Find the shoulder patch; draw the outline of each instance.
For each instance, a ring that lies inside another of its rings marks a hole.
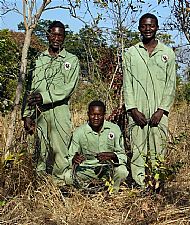
[[[65,62],[64,66],[65,70],[70,70],[71,68],[71,63],[67,62]]]
[[[166,63],[167,62],[169,58],[168,55],[164,54],[163,56],[162,54],[162,61]]]
[[[108,137],[109,140],[113,140],[115,138],[115,134],[113,132],[109,132]]]

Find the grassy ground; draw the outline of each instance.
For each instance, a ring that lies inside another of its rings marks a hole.
[[[172,112],[170,116],[170,123],[169,127],[171,133],[169,141],[167,159],[167,164],[171,165],[177,162],[183,162],[183,165],[176,175],[166,181],[164,191],[159,194],[146,194],[137,189],[131,189],[126,185],[122,185],[120,193],[116,196],[111,196],[103,192],[92,194],[83,194],[76,190],[72,189],[69,190],[69,195],[65,196],[52,182],[51,177],[44,177],[42,178],[36,177],[33,169],[31,155],[28,153],[21,154],[17,153],[9,159],[9,162],[5,168],[2,156],[0,167],[1,174],[0,185],[0,224],[7,225],[44,225],[60,225],[64,224],[73,225],[113,225],[170,225],[186,225],[190,224],[190,168],[189,164],[190,150],[190,107],[185,104],[177,107]],[[78,111],[73,111],[73,120],[76,127],[85,120],[85,115]],[[17,150],[20,148],[28,149],[33,147],[28,145],[24,141],[21,129],[17,141]],[[1,129],[4,129],[0,138],[3,146],[5,136],[6,118],[1,119]]]

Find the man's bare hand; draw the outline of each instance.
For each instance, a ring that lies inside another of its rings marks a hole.
[[[160,109],[158,109],[152,116],[150,120],[149,125],[152,127],[157,127],[159,124],[163,116],[164,112],[164,110]]]
[[[147,118],[146,120],[145,115],[141,112],[137,110],[139,109],[135,108],[130,110],[131,111],[131,115],[135,123],[142,128],[147,125]]]
[[[43,100],[41,94],[39,93],[34,93],[28,96],[28,105],[30,106],[34,106],[38,105],[38,106],[43,104]]]
[[[85,156],[79,153],[77,151],[72,160],[72,162],[73,166],[75,164],[76,165],[77,164],[78,165],[80,164],[85,160],[87,159],[84,157]]]
[[[111,152],[100,152],[102,153],[98,153],[96,157],[100,162],[107,161],[108,160],[112,160],[116,163],[120,162],[119,161],[115,153]]]

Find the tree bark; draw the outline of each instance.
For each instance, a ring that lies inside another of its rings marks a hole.
[[[19,109],[21,94],[22,96],[23,84],[25,79],[27,64],[27,60],[28,52],[31,40],[31,37],[33,29],[27,29],[26,32],[25,36],[24,45],[22,49],[22,52],[21,65],[18,80],[17,88],[16,89],[15,98],[13,106],[13,109],[10,116],[10,121],[9,126],[6,143],[5,150],[6,150],[6,154],[8,154],[13,140],[15,128],[16,120],[17,113]]]

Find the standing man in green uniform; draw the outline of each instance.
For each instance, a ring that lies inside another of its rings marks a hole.
[[[74,131],[72,140],[71,145],[69,149],[69,157],[70,165],[74,168],[68,170],[65,176],[66,180],[66,184],[72,185],[75,181],[75,178],[79,178],[79,181],[89,182],[95,179],[100,179],[105,175],[103,171],[106,166],[111,165],[108,169],[110,173],[114,172],[112,178],[114,182],[113,187],[113,192],[118,192],[120,184],[128,175],[128,171],[126,167],[127,159],[124,148],[122,134],[120,129],[118,125],[112,123],[105,120],[105,113],[106,109],[104,103],[100,101],[92,101],[88,107],[88,122],[84,124],[79,127]],[[75,170],[73,175],[73,169]]]
[[[141,33],[142,41],[134,46],[130,47],[124,55],[124,65],[123,69],[124,75],[124,79],[123,83],[124,87],[124,96],[125,104],[129,117],[129,129],[130,139],[133,156],[132,155],[131,165],[132,177],[140,186],[144,187],[145,183],[144,181],[145,177],[145,164],[148,154],[153,167],[157,157],[164,157],[166,144],[166,139],[168,124],[168,114],[175,97],[176,78],[175,59],[175,55],[172,49],[163,44],[155,38],[156,33],[159,27],[157,18],[154,14],[147,13],[140,18],[139,23],[139,30]]]
[[[33,133],[35,123],[37,126],[38,136],[41,143],[41,148],[37,166],[37,172],[46,173],[50,166],[52,166],[52,174],[56,181],[63,180],[64,178],[64,173],[65,169],[68,165],[67,154],[68,156],[68,147],[71,136],[71,117],[69,109],[69,100],[78,83],[79,77],[79,62],[76,56],[66,51],[63,47],[65,36],[65,26],[59,21],[54,21],[49,27],[47,37],[49,44],[49,48],[38,57],[33,74],[31,92],[28,98],[26,107],[23,115],[24,125],[25,129],[31,134]],[[47,162],[52,161],[51,164]],[[51,159],[48,159],[50,155]]]

